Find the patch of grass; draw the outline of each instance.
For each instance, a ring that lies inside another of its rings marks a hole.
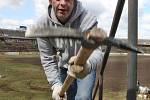
[[[43,70],[40,64],[34,64],[35,61],[39,62],[39,57],[34,57],[28,56],[30,57],[25,56],[26,60],[24,61],[21,60],[25,57],[21,56],[17,56],[0,55],[0,75],[2,75],[5,77],[0,78],[0,100],[51,100],[51,95],[50,97],[51,92],[47,81],[43,72]],[[16,60],[17,60],[17,62],[13,62]],[[31,63],[33,60],[33,64]],[[26,63],[21,63],[24,62]],[[19,58],[21,59],[18,59]]]

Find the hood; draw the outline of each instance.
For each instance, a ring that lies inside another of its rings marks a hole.
[[[65,24],[70,24],[80,16],[85,10],[82,5],[80,1],[76,0],[75,2],[75,6],[74,6],[73,10],[69,19]],[[51,21],[57,24],[62,25],[58,20],[51,5],[49,5],[48,10],[48,14]]]

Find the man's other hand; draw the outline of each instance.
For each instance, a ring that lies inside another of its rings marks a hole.
[[[70,58],[69,63],[68,70],[68,74],[71,74],[71,76],[82,79],[83,78],[85,77],[90,73],[91,69],[91,65],[88,60],[85,65],[81,66],[79,65],[75,65],[74,62],[76,58],[76,56],[74,56]]]
[[[67,100],[67,97],[66,92],[63,97],[60,97],[59,94],[62,87],[62,85],[54,85],[52,89],[53,90],[52,95],[52,99],[55,100]]]

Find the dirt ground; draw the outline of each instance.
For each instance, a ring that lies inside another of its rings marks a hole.
[[[104,74],[104,88],[106,88],[113,91],[119,91],[127,87],[128,80],[126,79],[128,78],[127,73],[127,56],[110,56],[107,63]],[[149,68],[150,62],[150,56],[138,56],[138,61],[137,72],[137,76],[138,74],[137,78],[141,84],[145,85],[149,87],[150,87],[150,74],[149,76],[150,70],[150,66]],[[20,62],[25,63],[29,63],[37,65],[41,65],[40,63],[40,59],[36,57],[34,59],[22,58],[23,59],[19,58],[18,59],[17,61],[17,57],[14,61],[10,61],[15,63]]]
[[[105,100],[126,100],[128,85],[128,81],[127,68],[128,60],[127,56],[110,56],[107,63],[104,74],[103,98]],[[149,76],[150,70],[150,66],[149,68],[150,60],[150,56],[138,56],[137,73],[137,80],[144,86],[146,86],[150,88],[150,74]],[[137,100],[143,100],[143,98],[137,98]],[[98,96],[97,94],[96,100],[98,100]],[[145,99],[148,100],[150,99]],[[97,93],[99,93],[98,91]]]
[[[127,89],[128,78],[127,73],[127,56],[122,56],[123,55],[119,56],[110,56],[108,60],[108,61],[104,74],[104,93],[108,93],[106,94],[110,96],[105,99],[107,100],[113,96],[118,96],[121,95],[117,93],[122,93],[122,91],[125,93],[122,95],[126,95],[126,92],[123,91],[126,91]],[[150,74],[149,76],[150,70],[150,66],[149,68],[150,60],[150,56],[138,56],[138,60],[137,73],[138,74],[137,78],[142,85],[150,87]],[[8,59],[8,61],[15,64],[16,63],[25,63],[35,65],[41,66],[40,60],[39,57],[31,57],[31,59],[27,57],[28,58],[18,57],[17,59],[17,57],[14,59]],[[122,99],[118,99],[119,97],[116,98],[119,100],[123,100]],[[114,100],[116,99],[111,99]]]
[[[128,78],[127,73],[127,56],[110,56],[107,63],[104,74],[104,88],[114,91],[119,91],[126,88],[127,86],[128,81],[127,78]],[[150,56],[138,56],[138,61],[137,72],[137,76],[138,74],[137,78],[141,84],[145,85],[146,86],[150,87],[150,74],[149,76],[150,70],[150,66],[149,68],[150,62]],[[37,58],[33,59],[24,58],[20,59],[20,57],[18,60],[10,61],[15,63],[19,62],[26,63],[31,63],[37,65],[41,65],[40,63],[40,59]]]
[[[128,80],[126,79],[128,79],[127,72],[127,65],[128,59],[127,61],[127,56],[112,56],[114,57],[109,57],[109,59],[105,70],[104,77],[104,88],[106,88],[113,91],[119,91],[127,87]],[[137,81],[138,79],[140,83],[146,86],[150,87],[150,74],[149,76],[150,70],[150,66],[149,68],[150,62],[150,56],[138,56],[137,73]]]

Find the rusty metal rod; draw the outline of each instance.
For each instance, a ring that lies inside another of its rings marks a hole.
[[[114,37],[117,30],[117,29],[120,19],[122,12],[124,6],[125,0],[118,0],[117,4],[116,9],[113,20],[110,32],[109,37]],[[106,52],[105,52],[102,64],[102,66],[99,76],[100,74],[99,79],[99,100],[102,100],[103,98],[103,75],[106,65],[109,55],[111,49],[111,45],[109,44],[107,47]],[[93,100],[96,98],[94,97],[93,97]],[[97,93],[97,91],[93,92],[96,93]]]

